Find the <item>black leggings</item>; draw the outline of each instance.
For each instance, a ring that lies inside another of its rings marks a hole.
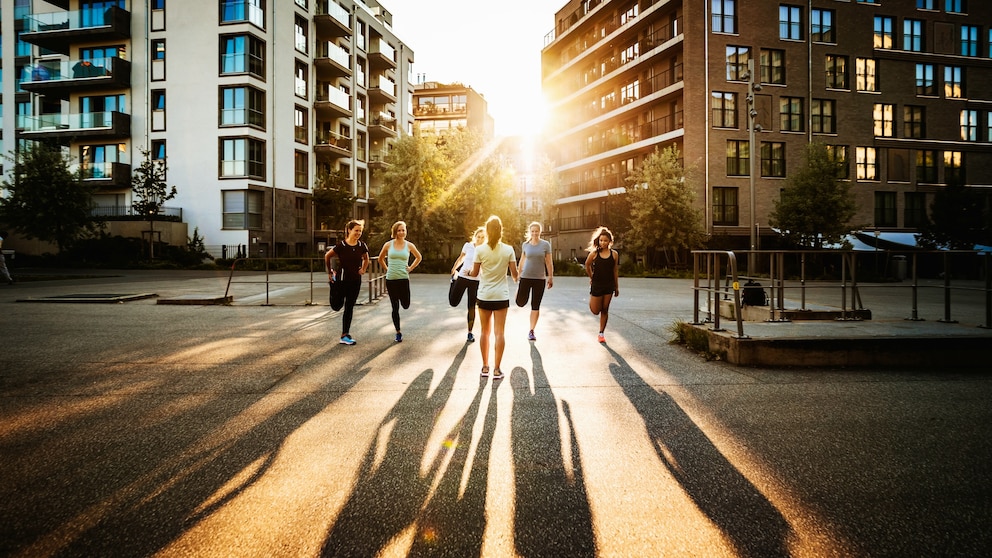
[[[477,296],[479,285],[479,281],[471,280],[459,275],[456,279],[454,287],[449,292],[449,305],[453,307],[459,306],[464,295],[467,290],[468,296],[468,302],[467,319],[468,329],[471,330],[474,326],[476,314]]]
[[[516,296],[516,303],[518,307],[522,307],[526,305],[528,298],[528,294],[531,301],[531,310],[536,311],[540,310],[540,306],[544,295],[546,283],[546,279],[536,279],[520,278]]]
[[[352,322],[354,310],[359,295],[361,291],[362,283],[359,279],[359,281],[344,281],[340,282],[339,287],[343,290],[344,298],[343,319],[342,334],[350,334],[350,326]]]
[[[387,279],[385,282],[392,309],[392,321],[397,332],[401,331],[399,308],[401,304],[404,310],[409,308],[411,300],[410,284],[409,279]]]

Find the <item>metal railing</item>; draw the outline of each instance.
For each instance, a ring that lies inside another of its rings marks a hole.
[[[305,305],[316,305],[314,294],[314,284],[327,282],[327,273],[325,269],[323,258],[299,257],[297,258],[236,258],[232,262],[224,297],[229,297],[232,284],[251,284],[264,285],[265,301],[263,306],[272,306],[270,296],[273,284],[309,284],[309,298]],[[376,259],[372,257],[369,267],[362,280],[369,304],[386,294],[385,283],[385,273]],[[300,265],[305,262],[307,269],[307,279],[301,280],[294,278],[300,271],[286,270],[287,267]],[[235,280],[235,273],[240,270],[245,273],[255,271],[264,273],[264,276],[253,275],[243,280]],[[365,298],[360,296],[359,300]]]
[[[736,257],[733,251],[706,250],[708,251],[693,251],[693,324],[701,324],[700,317],[701,308],[700,301],[701,292],[706,295],[706,309],[708,316],[707,321],[712,321],[714,331],[724,331],[720,325],[721,316],[720,309],[720,300],[728,296],[731,291],[737,328],[736,338],[748,338],[744,333],[741,309],[741,294]],[[730,280],[721,287],[718,274],[719,269],[723,269],[722,276]],[[706,285],[701,285],[701,277]],[[728,287],[733,290],[728,292]]]

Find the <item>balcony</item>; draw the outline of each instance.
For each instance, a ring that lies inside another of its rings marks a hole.
[[[93,184],[102,189],[107,190],[131,188],[131,165],[126,163],[112,162],[104,162],[100,163],[86,162],[71,169],[79,172],[80,178],[88,184]]]
[[[105,9],[89,9],[59,12],[31,14],[23,18],[25,31],[19,37],[24,41],[52,51],[69,55],[71,44],[128,40],[131,36],[131,13],[115,6]]]
[[[350,108],[350,96],[342,90],[327,85],[325,85],[318,90],[314,106],[318,118],[325,120],[352,116],[352,112]]]
[[[322,0],[317,2],[314,20],[316,27],[318,37],[350,37],[352,33],[350,22],[350,15],[347,10],[342,7],[332,0]]]
[[[586,230],[592,230],[605,223],[606,214],[589,214],[584,216],[572,217],[565,217],[557,219],[558,232]]]
[[[318,132],[315,138],[314,147],[314,152],[320,158],[332,160],[342,158],[350,158],[352,155],[352,139],[341,135],[329,132]]]
[[[396,129],[397,125],[396,119],[388,115],[380,114],[374,117],[368,127],[369,135],[374,138],[396,138],[398,134]]]
[[[371,151],[368,165],[371,170],[383,170],[389,167],[389,165],[386,161],[386,157],[388,156],[388,149],[381,149]]]
[[[126,89],[130,87],[131,63],[118,57],[108,57],[79,60],[64,61],[54,60],[39,61],[35,66],[25,66],[25,74],[20,84],[23,90],[68,100],[70,93],[99,89]]]
[[[376,104],[396,103],[396,86],[393,81],[384,76],[380,75],[373,78],[368,91],[370,99]]]
[[[338,77],[349,77],[352,75],[350,55],[346,50],[331,42],[326,42],[319,46],[317,55],[314,60],[318,79],[325,81],[329,81]]]
[[[395,59],[395,49],[391,46],[382,38],[372,39],[368,54],[368,58],[370,66],[373,70],[389,70],[396,69],[397,65]]]
[[[17,115],[17,138],[30,140],[47,139],[55,140],[64,144],[76,139],[125,139],[131,136],[131,115],[113,111],[69,114],[50,114],[37,116]]]

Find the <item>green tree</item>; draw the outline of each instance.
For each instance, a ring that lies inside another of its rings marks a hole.
[[[69,160],[59,145],[32,141],[19,151],[7,157],[13,164],[9,179],[5,179],[2,184],[7,193],[6,197],[0,199],[0,219],[29,238],[55,243],[61,255],[79,239],[95,235],[103,224],[92,216],[94,186],[80,179],[69,170]]]
[[[346,187],[348,181],[338,172],[330,173],[322,170],[316,175],[313,193],[314,202],[316,206],[315,212],[318,223],[322,223],[331,230],[343,230],[349,218],[353,215],[355,198]]]
[[[132,208],[135,214],[143,216],[149,223],[149,259],[154,259],[155,255],[154,222],[161,212],[165,202],[174,198],[177,194],[177,187],[167,185],[165,178],[167,169],[165,159],[152,159],[149,150],[141,149],[143,159],[140,165],[134,169],[131,182],[132,186],[132,191],[136,197],[132,202]]]
[[[694,194],[691,177],[681,163],[679,149],[673,145],[661,150],[656,149],[627,179],[626,196],[629,207],[629,227],[623,235],[624,246],[631,251],[644,254],[647,267],[655,267],[662,250],[692,249],[702,245],[705,239],[705,232],[701,211],[694,207]]]
[[[971,249],[976,245],[992,245],[992,211],[990,211],[990,196],[978,189],[968,187],[958,181],[953,181],[936,193],[930,208],[930,220],[921,228],[920,243],[930,247],[945,247],[951,249]]]
[[[824,245],[838,243],[853,227],[851,220],[855,215],[857,207],[848,182],[839,180],[840,172],[839,163],[833,159],[822,143],[809,143],[805,151],[803,166],[786,180],[785,186],[769,217],[770,225],[780,231],[787,241],[802,247],[820,248]]]

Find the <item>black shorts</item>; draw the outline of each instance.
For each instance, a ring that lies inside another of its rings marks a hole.
[[[601,284],[593,283],[590,287],[590,295],[596,297],[604,296],[609,295],[613,295],[615,291],[615,285],[611,284]]]
[[[482,310],[492,311],[496,311],[509,308],[509,300],[491,301],[477,300],[477,307]]]

